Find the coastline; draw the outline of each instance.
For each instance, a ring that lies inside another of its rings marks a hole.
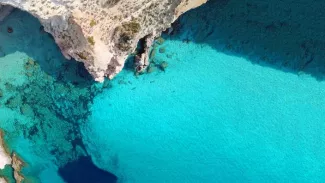
[[[14,179],[15,179],[17,183],[21,183],[25,179],[23,175],[21,173],[22,168],[25,166],[25,162],[14,152],[12,154],[12,167],[14,170]]]
[[[0,169],[4,169],[6,165],[10,165],[12,161],[10,154],[7,150],[4,140],[4,133],[1,129],[0,132]]]
[[[2,129],[0,129],[0,171],[5,171],[6,167],[9,165],[13,170],[13,177],[17,183],[21,183],[24,179],[24,177],[21,173],[21,169],[25,166],[25,162],[18,156],[16,152],[14,152],[10,153],[5,143],[4,137],[4,133]],[[8,181],[7,182],[8,175],[1,175],[0,178],[0,183],[7,183]]]

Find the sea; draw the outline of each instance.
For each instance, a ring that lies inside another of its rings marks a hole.
[[[228,183],[307,182],[320,183],[325,181],[325,30],[325,1],[289,0],[262,1],[258,0],[209,0],[205,5],[185,13],[175,22],[171,33],[166,32],[153,44],[148,72],[141,74],[134,74],[132,54],[128,59],[122,72],[113,79],[100,84],[94,81],[80,62],[65,59],[51,36],[46,33],[38,20],[26,12],[16,10],[0,23],[0,128],[4,133],[8,151],[17,153],[25,163],[22,173],[26,183],[209,183]],[[0,174],[10,182],[14,182],[11,167],[7,166]]]

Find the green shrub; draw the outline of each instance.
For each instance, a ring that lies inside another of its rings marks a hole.
[[[91,28],[92,27],[96,25],[97,24],[95,20],[93,18],[90,23]]]
[[[87,38],[88,42],[93,46],[95,45],[95,42],[93,36],[91,36]]]

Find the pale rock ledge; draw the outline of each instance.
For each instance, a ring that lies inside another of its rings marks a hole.
[[[134,51],[138,42],[141,38],[145,38],[146,42],[146,48],[150,47],[154,38],[171,25],[181,14],[206,2],[208,0],[106,0],[0,0],[0,4],[12,6],[28,12],[38,18],[46,31],[52,34],[57,44],[66,58],[73,58],[84,63],[86,68],[97,81],[103,81],[105,76],[111,79],[121,71],[128,54]],[[138,70],[144,69],[148,64],[148,49],[138,57]]]

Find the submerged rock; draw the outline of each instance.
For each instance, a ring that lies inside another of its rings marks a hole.
[[[164,47],[160,48],[159,49],[159,53],[165,53],[166,52],[166,48]]]
[[[165,61],[164,61],[159,64],[159,68],[163,71],[166,71],[164,70],[168,67],[168,63]]]
[[[20,108],[20,113],[21,111],[22,115],[31,116],[29,117],[34,117],[34,114],[33,109],[30,105],[26,104],[23,104]]]
[[[160,45],[161,45],[165,42],[164,38],[160,37],[156,39],[156,43]]]
[[[11,109],[15,109],[21,105],[21,96],[19,95],[15,96],[14,96],[8,99],[6,103],[5,102],[6,107],[10,108]]]
[[[57,48],[53,43],[49,35],[42,35],[39,31],[40,24],[33,18],[24,12],[16,10],[5,20],[1,36],[10,38],[15,46],[12,50],[8,41],[1,45],[8,55],[13,57],[3,58],[0,62],[2,67],[0,87],[4,94],[0,101],[1,108],[0,112],[0,128],[6,130],[6,138],[8,145],[11,149],[9,155],[14,151],[19,155],[21,155],[28,166],[24,167],[21,174],[15,173],[16,178],[20,183],[22,176],[26,178],[22,182],[34,182],[42,170],[39,166],[54,165],[60,167],[82,155],[87,155],[87,151],[84,145],[81,137],[80,126],[86,122],[90,113],[89,109],[93,99],[98,93],[102,91],[102,83],[95,83],[85,68],[83,63],[68,61],[64,59]],[[4,177],[9,183],[14,182],[14,170],[9,164],[4,171],[0,170],[0,177]],[[14,32],[10,37],[6,31],[7,24],[14,28]],[[106,80],[103,87],[111,87],[109,80]],[[20,24],[15,25],[16,22],[32,22],[27,24]],[[7,67],[9,65],[20,67],[16,71],[13,67]],[[28,143],[27,146],[20,144],[22,141]],[[24,54],[17,54],[17,52],[24,52]],[[12,75],[12,77],[6,77],[6,75]],[[38,47],[35,52],[34,46]],[[11,74],[14,70],[16,74]],[[27,15],[27,18],[21,18]]]
[[[0,4],[10,5],[28,12],[39,19],[44,28],[44,30],[52,35],[64,56],[68,59],[73,58],[84,63],[87,69],[95,79],[97,81],[104,81],[104,77],[113,78],[117,73],[121,71],[128,54],[135,50],[137,43],[140,39],[148,36],[150,40],[160,35],[160,33],[170,26],[172,22],[178,18],[181,14],[206,2],[208,0],[174,0],[176,1],[164,0],[157,1],[133,0],[116,1],[108,0],[88,0],[82,1],[46,0],[41,3],[35,0],[28,0],[24,1],[16,0],[0,0]],[[149,51],[145,51],[141,56],[141,71],[148,65],[147,63]],[[153,41],[148,41],[147,47],[150,47]],[[1,16],[5,16],[9,13],[7,13]]]
[[[147,69],[147,72],[150,73],[154,72],[155,71],[155,67],[154,64],[150,64]]]

